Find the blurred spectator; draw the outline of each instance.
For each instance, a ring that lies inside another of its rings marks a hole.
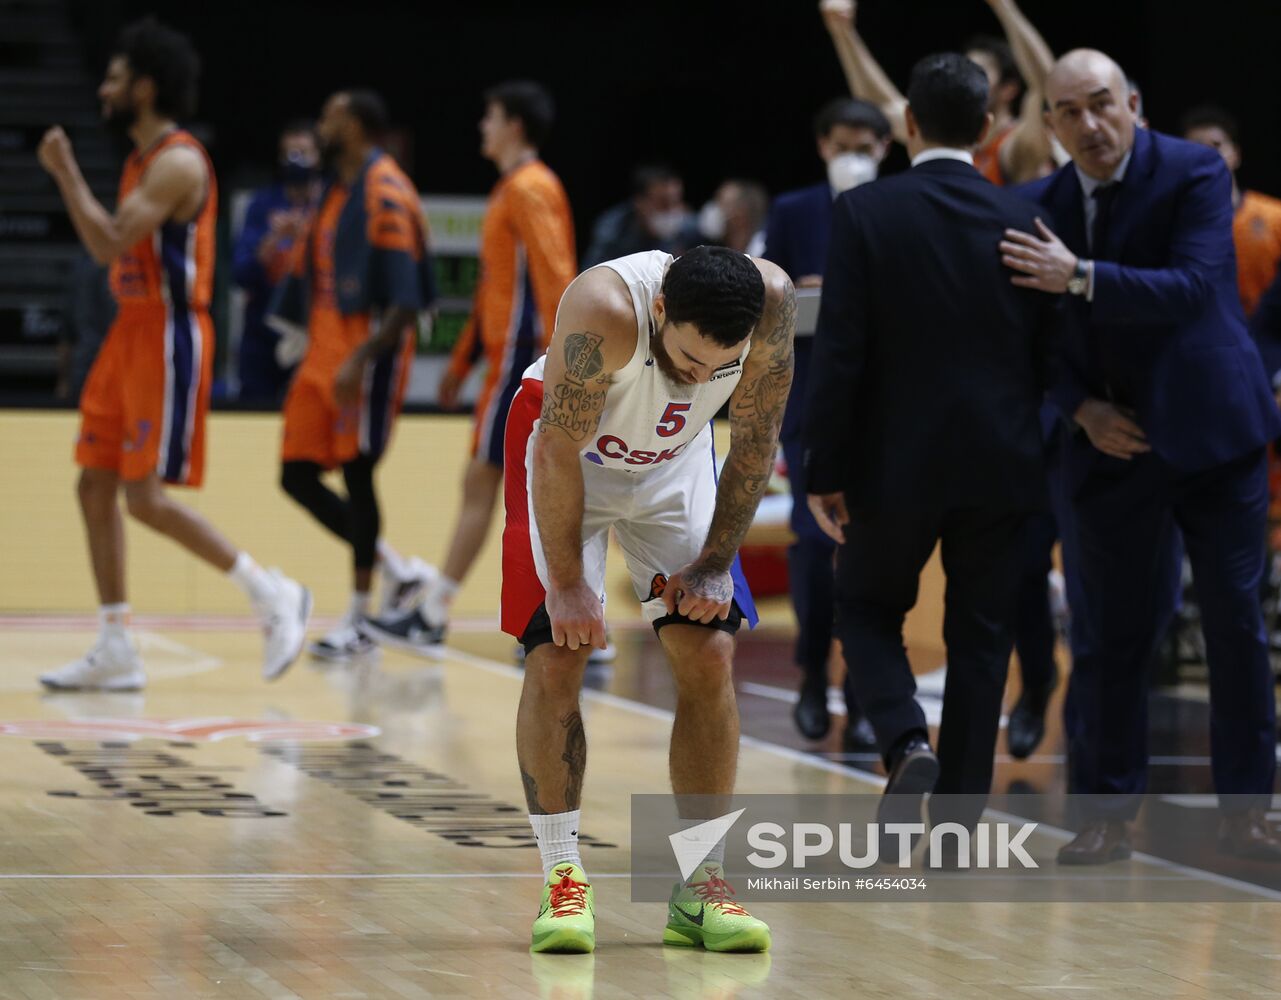
[[[1222,156],[1232,175],[1233,233],[1237,262],[1238,286],[1243,307],[1248,318],[1254,313],[1262,296],[1276,276],[1281,256],[1281,200],[1252,191],[1242,191],[1236,176],[1242,160],[1239,129],[1236,119],[1226,111],[1210,105],[1203,105],[1188,112],[1182,120],[1181,133],[1188,140],[1216,149]]]
[[[796,538],[788,553],[790,594],[799,627],[794,659],[802,674],[799,698],[792,715],[799,731],[808,739],[823,739],[831,725],[827,704],[828,666],[831,651],[834,614],[833,542],[819,527],[807,505],[802,477],[802,432],[806,414],[812,335],[796,337],[793,380],[780,437],[794,499],[789,523]],[[813,186],[779,195],[770,212],[763,256],[783,268],[800,288],[821,285],[827,254],[835,197],[845,191],[875,178],[890,143],[890,123],[875,105],[848,98],[837,98],[823,107],[813,121],[818,154],[827,166],[828,179]],[[848,677],[845,689],[847,720],[842,743],[846,751],[857,752],[875,746],[875,735],[853,696]]]
[[[1046,174],[1053,168],[1051,141],[1043,125],[1044,83],[1054,61],[1053,53],[1029,20],[1022,14],[1014,0],[987,0],[987,4],[1000,23],[1006,39],[977,35],[968,41],[963,52],[986,72],[989,83],[989,110],[994,122],[982,144],[973,151],[976,168],[994,184],[1021,183]],[[907,102],[871,54],[855,27],[855,0],[821,0],[820,9],[853,95],[877,104],[889,118],[897,141],[907,140],[903,112]]]
[[[728,247],[753,256],[759,256],[764,252],[765,238],[764,228],[769,205],[768,193],[762,185],[754,181],[729,178],[721,184],[710,201],[704,205],[698,216],[698,226],[701,236],[707,241]]]
[[[644,165],[635,169],[632,176],[632,198],[607,210],[594,222],[591,240],[583,261],[584,268],[630,254],[652,250],[662,250],[677,255],[700,242],[695,216],[684,202],[683,180],[680,175],[666,165]]]
[[[254,193],[233,250],[233,279],[247,294],[238,360],[239,398],[243,401],[262,405],[279,406],[293,371],[280,366],[274,353],[280,335],[265,324],[265,316],[273,291],[285,273],[294,241],[305,231],[307,219],[319,196],[319,154],[312,123],[300,120],[289,123],[279,137],[278,182]]]
[[[1136,122],[1141,128],[1149,128],[1149,122],[1146,116],[1143,93],[1137,79],[1131,76],[1126,78],[1130,93],[1134,95],[1137,101],[1134,111]],[[1061,166],[1066,163],[1067,159],[1059,159],[1056,154],[1056,162]],[[1062,149],[1061,143],[1057,148]]]
[[[110,290],[107,268],[96,263],[88,253],[81,248],[77,253],[68,276],[64,333],[59,349],[59,376],[56,394],[58,398],[77,402],[89,371],[116,313],[116,304]]]

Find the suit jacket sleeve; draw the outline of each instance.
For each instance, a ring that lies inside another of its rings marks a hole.
[[[828,494],[842,491],[848,479],[847,464],[855,431],[854,406],[864,371],[868,326],[867,303],[867,261],[858,223],[849,198],[840,198],[834,208],[833,226],[823,286],[822,299],[809,376],[810,386],[804,442],[807,491],[812,494]]]
[[[268,286],[267,276],[258,256],[259,247],[269,232],[268,198],[266,192],[260,191],[255,193],[248,206],[242,226],[234,245],[233,254],[233,278],[237,285],[248,291],[257,291]]]
[[[1051,348],[1048,356],[1049,386],[1049,400],[1069,424],[1073,423],[1075,415],[1081,404],[1091,396],[1084,374],[1079,367],[1079,358],[1073,356],[1070,350],[1070,337],[1081,334],[1088,322],[1079,303],[1060,295],[1052,314],[1053,331],[1051,337]]]
[[[777,204],[770,209],[765,236],[765,246],[762,256],[780,267],[794,280],[798,277],[794,271],[793,263],[787,251],[787,242],[785,234],[785,213],[780,211]]]
[[[1250,322],[1250,330],[1255,340],[1271,384],[1276,388],[1281,375],[1281,273],[1260,299]]]
[[[1217,156],[1196,161],[1178,201],[1172,232],[1169,266],[1160,268],[1139,268],[1106,261],[1095,262],[1092,320],[1102,323],[1168,324],[1181,322],[1202,308],[1224,268],[1233,264],[1231,177],[1221,158]]]

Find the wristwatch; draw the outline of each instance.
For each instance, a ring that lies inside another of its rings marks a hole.
[[[1067,291],[1074,295],[1084,295],[1087,290],[1089,271],[1088,263],[1084,259],[1078,258],[1072,277],[1067,281]]]

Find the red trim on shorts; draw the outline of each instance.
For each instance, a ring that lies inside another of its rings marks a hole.
[[[532,617],[547,596],[537,573],[530,530],[526,456],[530,436],[541,411],[543,396],[543,381],[525,378],[512,401],[505,428],[504,490],[506,519],[502,544],[501,629],[518,639],[523,635]]]

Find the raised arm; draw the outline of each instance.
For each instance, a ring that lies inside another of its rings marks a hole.
[[[1045,82],[1054,63],[1054,54],[1043,38],[1013,0],[987,0],[1002,28],[1026,87],[1015,129],[1000,150],[1002,172],[1011,183],[1021,183],[1038,177],[1042,166],[1050,159],[1050,138],[1043,121]]]
[[[581,276],[569,286],[561,303],[544,370],[543,401],[533,452],[532,500],[549,576],[546,604],[554,642],[572,650],[587,646],[605,647],[603,612],[599,597],[584,580],[582,561],[582,528],[584,493],[580,453],[598,427],[613,373],[625,365],[635,349],[637,332],[634,310],[621,279],[607,269],[596,269]]]
[[[855,0],[821,0],[820,10],[853,96],[877,105],[889,120],[893,137],[902,144],[906,142],[905,108],[908,102],[876,61],[855,28]]]
[[[99,265],[108,264],[183,209],[198,204],[207,185],[207,167],[203,157],[193,148],[177,145],[160,153],[145,172],[141,182],[124,200],[113,216],[99,203],[85,181],[65,132],[59,127],[53,127],[42,138],[37,154],[40,163],[56,182],[77,233],[88,252]]]
[[[734,589],[729,570],[752,522],[771,475],[782,419],[792,381],[797,306],[793,284],[781,267],[757,259],[766,287],[765,309],[752,335],[751,347],[739,382],[729,401],[731,445],[719,478],[715,507],[708,535],[698,559],[671,578],[663,596],[669,607],[696,621],[709,622],[714,618],[728,618]]]

